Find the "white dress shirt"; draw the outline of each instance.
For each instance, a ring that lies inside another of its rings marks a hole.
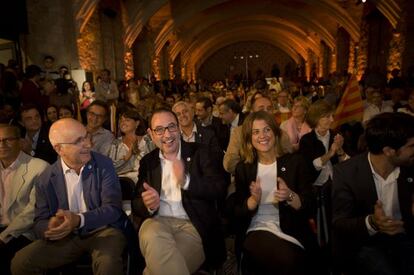
[[[69,208],[70,211],[80,216],[81,220],[79,228],[82,228],[84,225],[84,217],[81,213],[87,212],[87,207],[84,198],[83,188],[82,181],[81,177],[84,166],[81,169],[79,175],[77,174],[75,170],[68,167],[62,159],[61,160],[66,186]]]
[[[196,123],[193,123],[193,128],[190,136],[187,136],[182,130],[181,132],[183,140],[187,142],[195,142],[195,137],[197,133],[197,128]]]
[[[398,186],[397,181],[400,173],[400,169],[401,168],[397,167],[388,175],[389,176],[385,179],[375,171],[373,167],[371,162],[370,153],[368,153],[368,159],[372,173],[375,184],[378,200],[380,200],[382,204],[382,207],[386,216],[396,220],[401,220],[402,216],[401,215],[400,207],[398,197]],[[374,234],[377,232],[370,226],[367,216],[366,221],[366,225],[370,234]]]
[[[189,219],[189,218],[182,204],[181,189],[173,172],[173,161],[166,159],[160,150],[159,155],[161,166],[162,174],[161,181],[161,185],[160,204],[158,212],[159,216],[169,217],[173,217],[181,219]],[[188,174],[185,178],[184,190],[188,189],[190,179]],[[181,160],[181,143],[179,149],[177,156],[177,160]]]

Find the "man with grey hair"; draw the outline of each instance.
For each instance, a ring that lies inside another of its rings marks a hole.
[[[117,175],[110,159],[98,153],[91,151],[91,142],[90,135],[81,123],[71,118],[57,120],[50,128],[49,139],[59,156],[58,160],[41,174],[36,184],[36,199],[34,223],[34,231],[40,239],[27,246],[18,252],[13,260],[11,269],[13,274],[39,274],[50,269],[56,268],[74,261],[82,255],[88,252],[92,257],[94,274],[123,274],[122,255],[126,242],[126,238],[121,230],[125,229],[127,218],[122,209],[122,201],[121,190]]]
[[[173,105],[172,110],[176,115],[178,119],[182,139],[187,142],[196,142],[208,145],[216,151],[220,151],[218,141],[213,130],[209,128],[203,127],[199,124],[194,121],[194,112],[192,107],[188,103],[183,101],[179,101]]]

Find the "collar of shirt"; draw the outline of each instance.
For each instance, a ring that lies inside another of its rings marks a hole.
[[[329,129],[327,132],[328,133],[323,136],[321,135],[315,130],[316,135],[319,141],[320,140],[322,142],[327,152],[329,149],[329,145],[330,133]]]
[[[32,150],[35,150],[37,145],[37,143],[40,133],[40,128],[35,134],[33,137],[34,138],[30,138],[26,132],[26,134],[25,138],[32,141]]]
[[[20,151],[17,157],[11,165],[5,168],[0,160],[0,171],[2,172],[6,170],[9,171],[16,170],[20,164],[23,156],[23,152],[21,151]]]
[[[68,173],[76,173],[76,171],[68,166],[61,157],[61,163],[64,175]],[[83,170],[85,166],[85,165],[81,167],[79,175],[81,175]]]
[[[237,127],[239,122],[239,115],[238,113],[236,117],[231,123],[231,127],[232,129]]]
[[[197,132],[197,128],[196,123],[193,122],[193,128],[190,136],[187,136],[182,130],[181,132],[182,138],[183,136],[184,141],[189,142],[195,142],[195,136]]]
[[[179,140],[179,148],[176,159],[179,160],[181,160],[181,143]],[[165,158],[161,150],[159,152],[159,158],[164,161],[169,161],[169,160]]]
[[[213,115],[211,113],[211,115],[207,117],[204,121],[200,121],[202,126],[204,127],[208,126],[212,124]]]
[[[99,128],[99,129],[92,134],[92,136],[97,136],[101,135],[105,133],[105,129],[102,127]]]
[[[388,176],[387,179],[385,179],[374,170],[371,160],[371,153],[368,153],[368,159],[369,163],[374,179],[375,181],[375,179],[386,182],[386,183],[395,182],[396,182],[399,176],[400,172],[400,167],[396,167]]]

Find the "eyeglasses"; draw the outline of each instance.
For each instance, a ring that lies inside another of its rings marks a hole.
[[[80,146],[84,144],[86,142],[91,142],[91,136],[88,132],[88,134],[85,135],[87,136],[81,137],[80,137],[73,142],[67,142],[57,143],[57,145],[71,145]]]
[[[8,138],[3,138],[1,139],[0,137],[0,144],[4,142],[6,144],[9,146],[12,145],[12,142],[21,138],[17,137],[6,137]]]
[[[164,134],[167,129],[170,133],[177,132],[178,130],[178,125],[173,123],[172,123],[165,127],[159,126],[154,129],[150,129],[153,131],[158,135],[160,136]]]
[[[105,115],[101,114],[93,113],[95,112],[88,111],[87,114],[93,117],[101,118],[101,119],[105,118]]]

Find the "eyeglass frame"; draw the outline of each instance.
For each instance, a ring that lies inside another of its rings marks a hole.
[[[166,130],[168,129],[168,132],[171,133],[177,132],[179,128],[177,124],[173,123],[170,123],[169,125],[165,127],[161,126],[156,127],[155,129],[151,129],[156,135],[160,136],[164,135]]]
[[[98,114],[91,111],[87,111],[87,115],[89,115],[93,117],[98,117],[96,118],[104,119],[106,118],[106,114]]]
[[[4,142],[6,144],[9,146],[13,145],[12,144],[11,142],[17,140],[21,139],[19,138],[21,137],[7,137],[5,138],[0,138],[0,144]]]
[[[86,142],[87,141],[92,142],[92,135],[89,133],[88,132],[85,136],[81,137],[79,137],[76,141],[72,142],[66,142],[56,143],[56,145],[71,145],[80,146]]]

